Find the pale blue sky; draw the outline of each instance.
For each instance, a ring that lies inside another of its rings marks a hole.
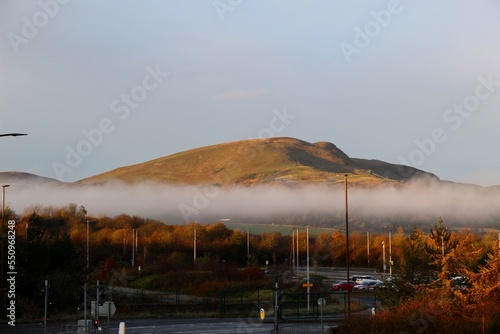
[[[448,180],[489,185],[500,184],[499,128],[500,124],[500,3],[496,1],[289,1],[267,0],[147,1],[47,0],[33,1],[1,0],[0,6],[0,133],[25,132],[28,137],[0,138],[0,170],[27,172],[68,181],[74,181],[122,166],[138,163],[197,147],[260,136],[290,136],[310,142],[330,141],[352,157],[378,159],[394,163],[406,162]],[[67,161],[68,150],[80,151],[80,157]],[[465,105],[461,112],[454,105]],[[88,140],[85,131],[95,136]],[[101,136],[92,129],[100,128]]]

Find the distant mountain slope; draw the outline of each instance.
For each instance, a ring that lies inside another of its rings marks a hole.
[[[49,183],[58,184],[65,184],[58,180],[23,172],[18,172],[10,171],[8,172],[0,172],[0,184],[8,184],[10,185],[22,183],[51,184]]]
[[[417,175],[434,175],[409,167],[404,167],[374,160],[352,159],[330,142],[321,142],[313,144],[293,138],[275,138],[244,140],[197,148],[138,164],[120,168],[79,181],[78,184],[100,184],[112,181],[120,181],[129,183],[152,182],[179,185],[211,184],[222,186],[242,185],[247,186],[267,184],[272,185],[331,184],[343,182],[345,173],[349,174],[349,182],[365,186],[374,186],[382,184],[404,182]]]
[[[364,169],[371,170],[373,173],[385,178],[396,180],[405,181],[412,178],[417,177],[429,177],[438,180],[439,178],[435,175],[412,167],[395,164],[393,164],[378,160],[372,160],[356,158],[351,159],[359,166]]]

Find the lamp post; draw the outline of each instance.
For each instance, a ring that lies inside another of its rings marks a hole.
[[[346,256],[347,278],[347,316],[349,320],[350,318],[350,290],[351,292],[350,285],[350,272],[349,261],[350,257],[349,248],[349,240],[348,217],[348,182],[348,174],[345,174],[345,214],[346,236]]]
[[[0,251],[1,256],[0,277],[0,288],[3,292],[4,282],[4,274],[3,276],[4,270],[4,238],[5,240],[4,232],[5,234],[4,225],[4,206],[5,188],[11,186],[9,185],[2,185],[2,202],[1,223],[0,229],[1,237],[1,253]],[[0,137],[12,136],[13,137],[20,136],[24,136],[28,134],[18,133],[6,133],[4,134],[0,134]]]
[[[299,262],[300,264],[299,257],[299,229],[297,226],[297,258],[296,256],[297,262],[297,276],[299,276]]]
[[[393,233],[389,232],[389,277],[393,278],[392,277],[392,263],[393,265],[392,256],[392,234]]]
[[[295,271],[295,240],[294,236],[295,236],[294,228],[292,225],[292,239],[291,237],[292,245],[292,249],[291,251],[292,255],[291,259],[292,273],[296,272]],[[298,272],[296,274],[298,277]]]
[[[1,282],[0,286],[2,291],[3,291],[4,285],[4,275],[3,277],[4,269],[4,240],[6,236],[5,234],[4,221],[5,200],[5,188],[9,187],[11,185],[2,185],[2,197],[1,218],[1,276]]]
[[[247,258],[247,266],[251,265],[250,264],[250,243],[249,230],[247,229]]]
[[[193,260],[195,265],[196,265],[197,257],[197,253],[196,249],[197,243],[197,239],[196,228],[194,228],[193,247]]]
[[[385,255],[385,241],[382,241],[383,255],[383,276],[385,277],[386,268]]]
[[[86,220],[86,259],[87,275],[90,275],[89,274],[90,264],[89,247],[90,231],[89,227],[89,223],[94,222],[96,221],[94,220]],[[88,276],[87,277],[87,282],[88,280]]]
[[[87,275],[86,282],[87,284],[89,282],[90,270],[90,254],[89,256],[90,248],[90,228],[89,224],[92,222],[95,222],[95,220],[88,220],[84,221],[86,222],[86,271]]]
[[[135,231],[135,253],[138,254],[138,227]]]
[[[370,244],[369,231],[367,231],[367,263],[369,269],[370,266]]]
[[[307,226],[306,229],[306,250],[307,254],[306,255],[307,259],[306,257],[307,279],[307,284],[308,282],[307,291],[307,306],[308,312],[310,309],[310,288],[309,283],[310,278],[309,273],[309,226]]]
[[[91,221],[87,220],[86,223],[86,253],[87,273],[89,269],[89,222]]]
[[[136,233],[137,229],[133,229],[133,233],[132,246],[132,266],[135,267],[135,256],[136,240]]]

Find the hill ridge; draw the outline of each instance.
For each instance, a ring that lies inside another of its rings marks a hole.
[[[365,186],[374,186],[387,183],[398,183],[405,182],[415,176],[428,175],[435,178],[435,175],[410,167],[404,167],[405,174],[401,165],[396,165],[376,160],[359,159],[350,157],[332,143],[326,142],[309,143],[305,141],[289,137],[271,137],[273,138],[239,140],[195,148],[136,164],[122,167],[78,181],[77,184],[100,184],[112,181],[121,181],[127,183],[154,182],[176,185],[186,185],[209,184],[220,186],[249,186],[266,184],[273,185],[332,184],[342,182],[345,174],[350,174],[350,182]]]

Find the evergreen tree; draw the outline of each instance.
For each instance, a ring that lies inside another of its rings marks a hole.
[[[411,235],[403,239],[401,246],[401,259],[398,261],[399,265],[399,272],[408,283],[415,284],[421,282],[427,279],[430,271],[429,260],[426,253],[426,235],[420,230],[416,228],[412,231]]]
[[[430,229],[429,237],[431,241],[427,244],[426,251],[430,258],[434,269],[440,271],[441,271],[443,264],[444,258],[450,251],[456,247],[457,243],[456,241],[452,239],[452,235],[448,228],[444,224],[442,217],[438,217],[437,223],[432,227]]]

